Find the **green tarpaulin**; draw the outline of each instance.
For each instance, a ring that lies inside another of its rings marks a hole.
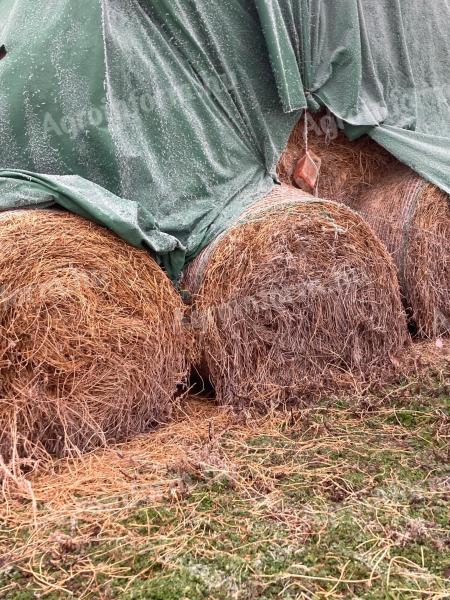
[[[0,209],[57,203],[72,211],[101,222],[135,245],[149,248],[174,278],[191,258],[230,223],[249,204],[273,188],[276,162],[303,107],[314,111],[324,106],[343,121],[349,137],[367,133],[408,165],[450,193],[450,88],[446,78],[450,70],[450,3],[446,0],[171,0],[53,0],[43,3],[32,0],[0,0],[0,47],[4,44],[6,55],[0,61]]]

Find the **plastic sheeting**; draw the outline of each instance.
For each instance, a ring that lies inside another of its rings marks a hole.
[[[450,194],[450,62],[450,0],[257,0],[268,48],[272,50],[272,62],[284,108],[289,111],[303,106],[302,100],[295,98],[301,81],[309,107],[313,111],[324,105],[342,121],[348,136],[353,138],[366,133],[406,164]]]
[[[185,264],[234,220],[251,202],[270,191],[275,181],[275,166],[302,108],[316,110],[325,105],[344,122],[348,135],[357,136],[366,132],[408,165],[450,193],[450,89],[448,85],[450,36],[448,0],[241,0],[57,0],[0,0],[0,46],[4,43],[7,53],[0,63],[0,209],[56,204],[106,225],[134,245],[148,248],[175,279]]]

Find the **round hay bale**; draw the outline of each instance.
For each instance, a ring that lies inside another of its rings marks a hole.
[[[308,147],[321,161],[317,190],[318,196],[322,198],[350,205],[367,189],[386,173],[390,166],[396,159],[366,135],[354,141],[349,141],[343,132],[333,128],[333,139],[328,139],[319,126],[319,117],[313,118],[310,114],[308,118],[309,126]],[[295,186],[293,176],[296,164],[303,154],[305,149],[304,136],[304,119],[302,118],[292,132],[286,148],[281,157],[277,167],[277,174],[282,183]]]
[[[391,253],[397,266],[399,279],[409,317],[419,336],[429,338],[440,336],[450,333],[450,203],[449,196],[399,163],[390,175],[367,190],[352,204],[375,231]]]
[[[402,307],[395,268],[386,250],[361,217],[343,205],[321,200],[287,186],[278,186],[270,195],[253,206],[234,225],[207,248],[187,269],[183,284],[193,295],[192,325],[219,401],[226,404],[253,405],[266,408],[357,386],[364,382],[378,381],[392,370],[398,354],[408,342],[406,319]]]
[[[39,210],[22,210],[0,214],[0,452],[4,460],[17,462],[50,454],[61,456],[75,454],[128,438],[169,418],[177,385],[185,380],[189,342],[183,328],[183,306],[169,279],[145,251],[137,250],[103,228],[79,217],[61,211]]]

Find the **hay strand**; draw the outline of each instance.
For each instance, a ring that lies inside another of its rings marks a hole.
[[[433,185],[427,182],[407,168],[400,165],[392,170],[389,176],[369,189],[354,203],[355,207],[376,232],[394,258],[409,317],[419,336],[427,338],[442,336],[450,333],[450,204],[448,196]]]
[[[62,456],[72,455],[127,438],[169,418],[177,385],[184,381],[187,368],[186,352],[189,344],[182,327],[183,309],[181,301],[167,277],[145,251],[135,249],[104,229],[79,217],[58,211],[28,210],[0,214],[0,452],[5,461],[12,461],[14,469],[51,454]]]
[[[222,403],[260,406],[264,408],[289,403],[373,381],[392,370],[394,358],[407,343],[406,325],[393,263],[385,249],[361,218],[345,206],[321,200],[287,186],[281,186],[243,215],[236,224],[205,250],[187,270],[183,285],[194,295],[193,324],[210,378]]]
[[[320,118],[308,115],[309,130],[308,147],[320,160],[321,166],[317,188],[318,194],[321,198],[343,203],[351,206],[358,197],[388,171],[391,164],[396,162],[393,156],[366,135],[355,141],[349,141],[343,132],[338,130],[336,123],[332,129],[333,133],[333,139],[329,139],[319,126]],[[304,135],[304,122],[303,117],[292,132],[286,148],[281,157],[277,169],[277,174],[281,182],[290,185],[295,185],[293,178],[295,165],[305,151]]]

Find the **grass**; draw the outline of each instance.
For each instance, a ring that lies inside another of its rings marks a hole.
[[[222,600],[340,598],[410,600],[421,598],[450,598],[450,443],[450,399],[443,372],[420,381],[407,381],[379,395],[356,398],[323,400],[320,404],[289,413],[278,413],[265,417],[234,413],[197,400],[186,402],[182,421],[120,447],[95,453],[78,460],[56,462],[29,476],[32,489],[23,482],[4,482],[4,498],[0,520],[0,596],[13,600],[80,598],[174,600]]]

